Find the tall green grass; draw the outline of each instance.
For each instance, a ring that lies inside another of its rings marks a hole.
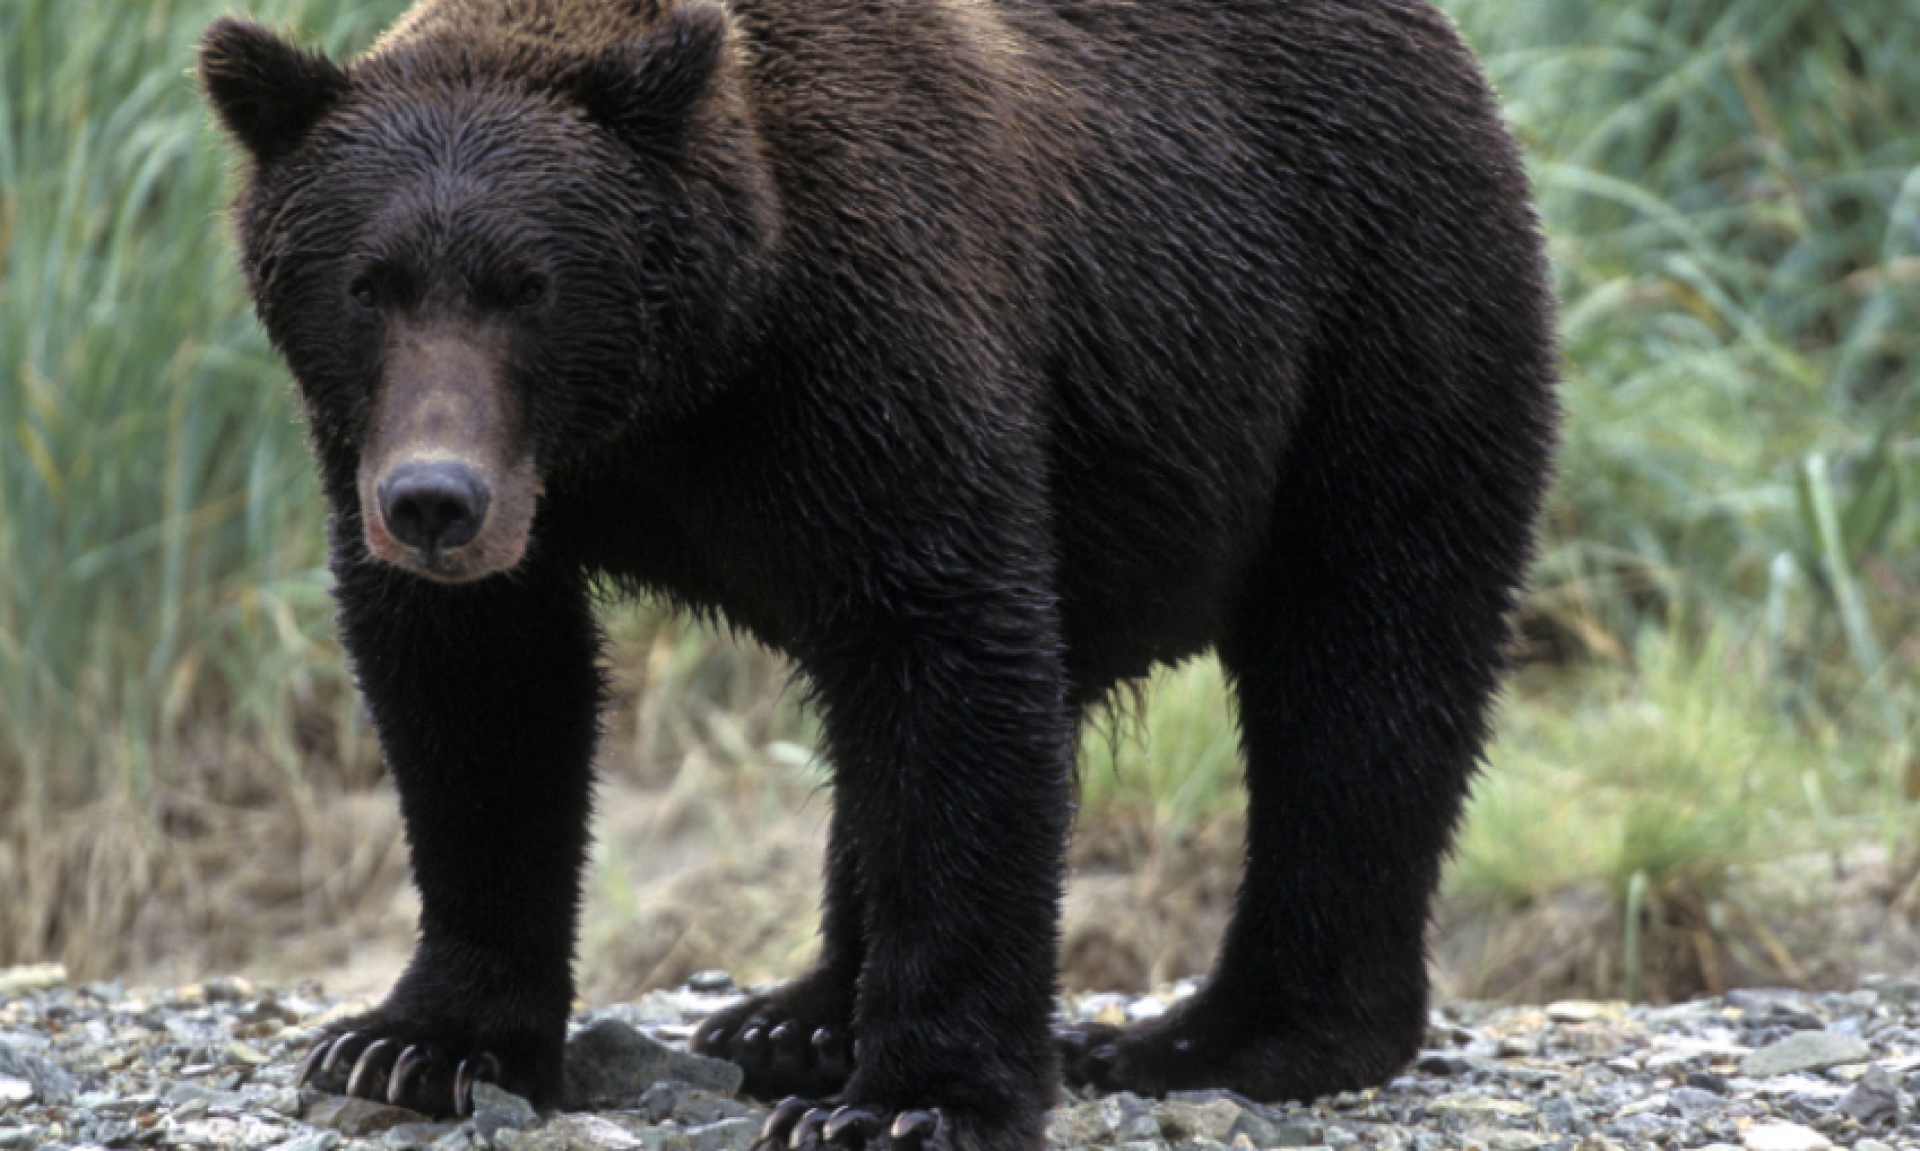
[[[180,789],[234,799],[259,790],[263,765],[296,781],[315,747],[343,748],[353,741],[341,662],[330,644],[317,503],[286,378],[249,315],[222,216],[230,154],[211,129],[188,73],[198,32],[228,5],[201,1],[144,5],[12,0],[0,7],[0,516],[0,863],[24,870],[58,815],[103,801],[124,804],[159,824]],[[255,11],[335,49],[367,40],[398,7],[270,0]],[[25,928],[0,932],[0,960],[58,943]]]
[[[1771,602],[1781,673],[1808,706],[1859,710],[1889,738],[1904,738],[1914,666],[1910,635],[1920,578],[1920,514],[1912,479],[1920,423],[1920,87],[1920,26],[1899,0],[1833,6],[1801,0],[1717,0],[1707,3],[1454,0],[1449,5],[1485,56],[1531,153],[1564,299],[1568,421],[1549,550],[1540,575],[1544,607],[1574,619],[1605,655],[1625,655],[1640,625],[1668,626],[1678,617],[1762,627]]]

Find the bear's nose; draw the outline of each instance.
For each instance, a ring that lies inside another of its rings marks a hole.
[[[473,540],[482,526],[490,500],[489,488],[472,468],[455,461],[439,460],[404,464],[395,469],[378,489],[381,511],[391,535],[407,546],[433,552],[455,548]]]

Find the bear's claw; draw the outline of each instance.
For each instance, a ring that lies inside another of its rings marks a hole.
[[[848,1105],[829,1110],[798,1097],[790,1097],[776,1106],[752,1147],[752,1151],[883,1151],[950,1151],[945,1135],[946,1124],[940,1110],[908,1110],[897,1113],[890,1124],[874,1112]]]
[[[388,1058],[399,1043],[392,1037],[372,1038],[354,1030],[320,1037],[298,1066],[295,1083],[298,1088],[311,1084],[321,1090],[392,1104],[431,1114],[469,1115],[473,1111],[472,1092],[476,1081],[498,1082],[503,1072],[500,1060],[489,1051],[459,1061],[453,1072],[450,1085],[437,1088],[448,1093],[435,1100],[423,1085],[440,1059],[417,1043],[407,1043],[389,1065]],[[444,1067],[438,1077],[443,1085],[448,1083]]]

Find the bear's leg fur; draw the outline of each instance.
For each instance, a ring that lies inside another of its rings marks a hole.
[[[960,1150],[1036,1148],[1058,1084],[1049,1024],[1056,986],[1057,918],[1069,826],[1073,723],[1066,699],[1057,614],[1050,595],[1016,576],[993,582],[968,573],[965,587],[901,594],[847,611],[802,659],[820,707],[835,777],[836,816],[857,853],[857,885],[865,945],[853,1021],[859,1054],[838,1105],[796,1100],[777,1110],[767,1136],[781,1143],[856,1126],[872,1147],[925,1145]]]
[[[1258,1100],[1304,1099],[1382,1083],[1412,1058],[1423,1040],[1427,987],[1423,938],[1428,905],[1482,745],[1546,462],[1547,368],[1537,347],[1483,378],[1420,380],[1356,340],[1349,371],[1336,374],[1305,409],[1278,488],[1273,535],[1218,650],[1237,691],[1249,798],[1246,870],[1220,956],[1206,986],[1170,1013],[1142,1027],[1073,1027],[1062,1036],[1067,1081],[1152,1095],[1183,1089],[1228,1088]]]
[[[693,1051],[733,1061],[744,1069],[743,1093],[765,1100],[791,1096],[826,1096],[841,1090],[852,1068],[854,1035],[850,1032],[863,949],[858,860],[844,806],[836,802],[830,822],[823,901],[821,955],[813,970],[768,994],[756,995],[705,1020],[690,1041]]]
[[[598,641],[584,580],[532,561],[510,577],[446,586],[362,557],[355,525],[336,532],[336,553],[356,557],[336,561],[342,633],[398,790],[422,908],[418,949],[388,998],[375,1010],[327,1028],[302,1071],[326,1090],[391,1101],[436,1116],[466,1111],[474,1078],[487,1078],[543,1107],[559,1102],[565,1025],[573,994],[570,966],[590,805],[590,770],[602,684],[596,665]]]

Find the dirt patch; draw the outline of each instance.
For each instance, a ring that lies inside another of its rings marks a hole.
[[[580,989],[587,1003],[614,1002],[653,987],[675,987],[696,971],[724,967],[749,986],[803,971],[814,955],[827,805],[816,776],[776,769],[747,790],[713,762],[692,762],[665,788],[615,780],[602,789],[581,937]],[[1920,883],[1875,846],[1741,870],[1713,902],[1696,905],[1656,898],[1643,906],[1637,991],[1647,1001],[1667,1002],[1738,986],[1852,987],[1866,974],[1920,968]],[[1226,921],[1239,875],[1240,822],[1223,818],[1167,843],[1137,824],[1081,827],[1064,911],[1063,984],[1068,990],[1142,991],[1207,969]],[[1619,901],[1599,889],[1578,887],[1526,906],[1489,909],[1442,902],[1430,940],[1436,999],[1528,1002],[1622,996],[1634,978]],[[417,904],[401,870],[361,866],[364,889],[357,899],[330,898],[359,910],[338,925],[261,940],[231,967],[270,980],[317,977],[334,993],[375,995],[396,976],[410,951]],[[389,795],[343,803],[321,823],[392,828]],[[192,967],[192,951],[143,972],[143,979]]]

